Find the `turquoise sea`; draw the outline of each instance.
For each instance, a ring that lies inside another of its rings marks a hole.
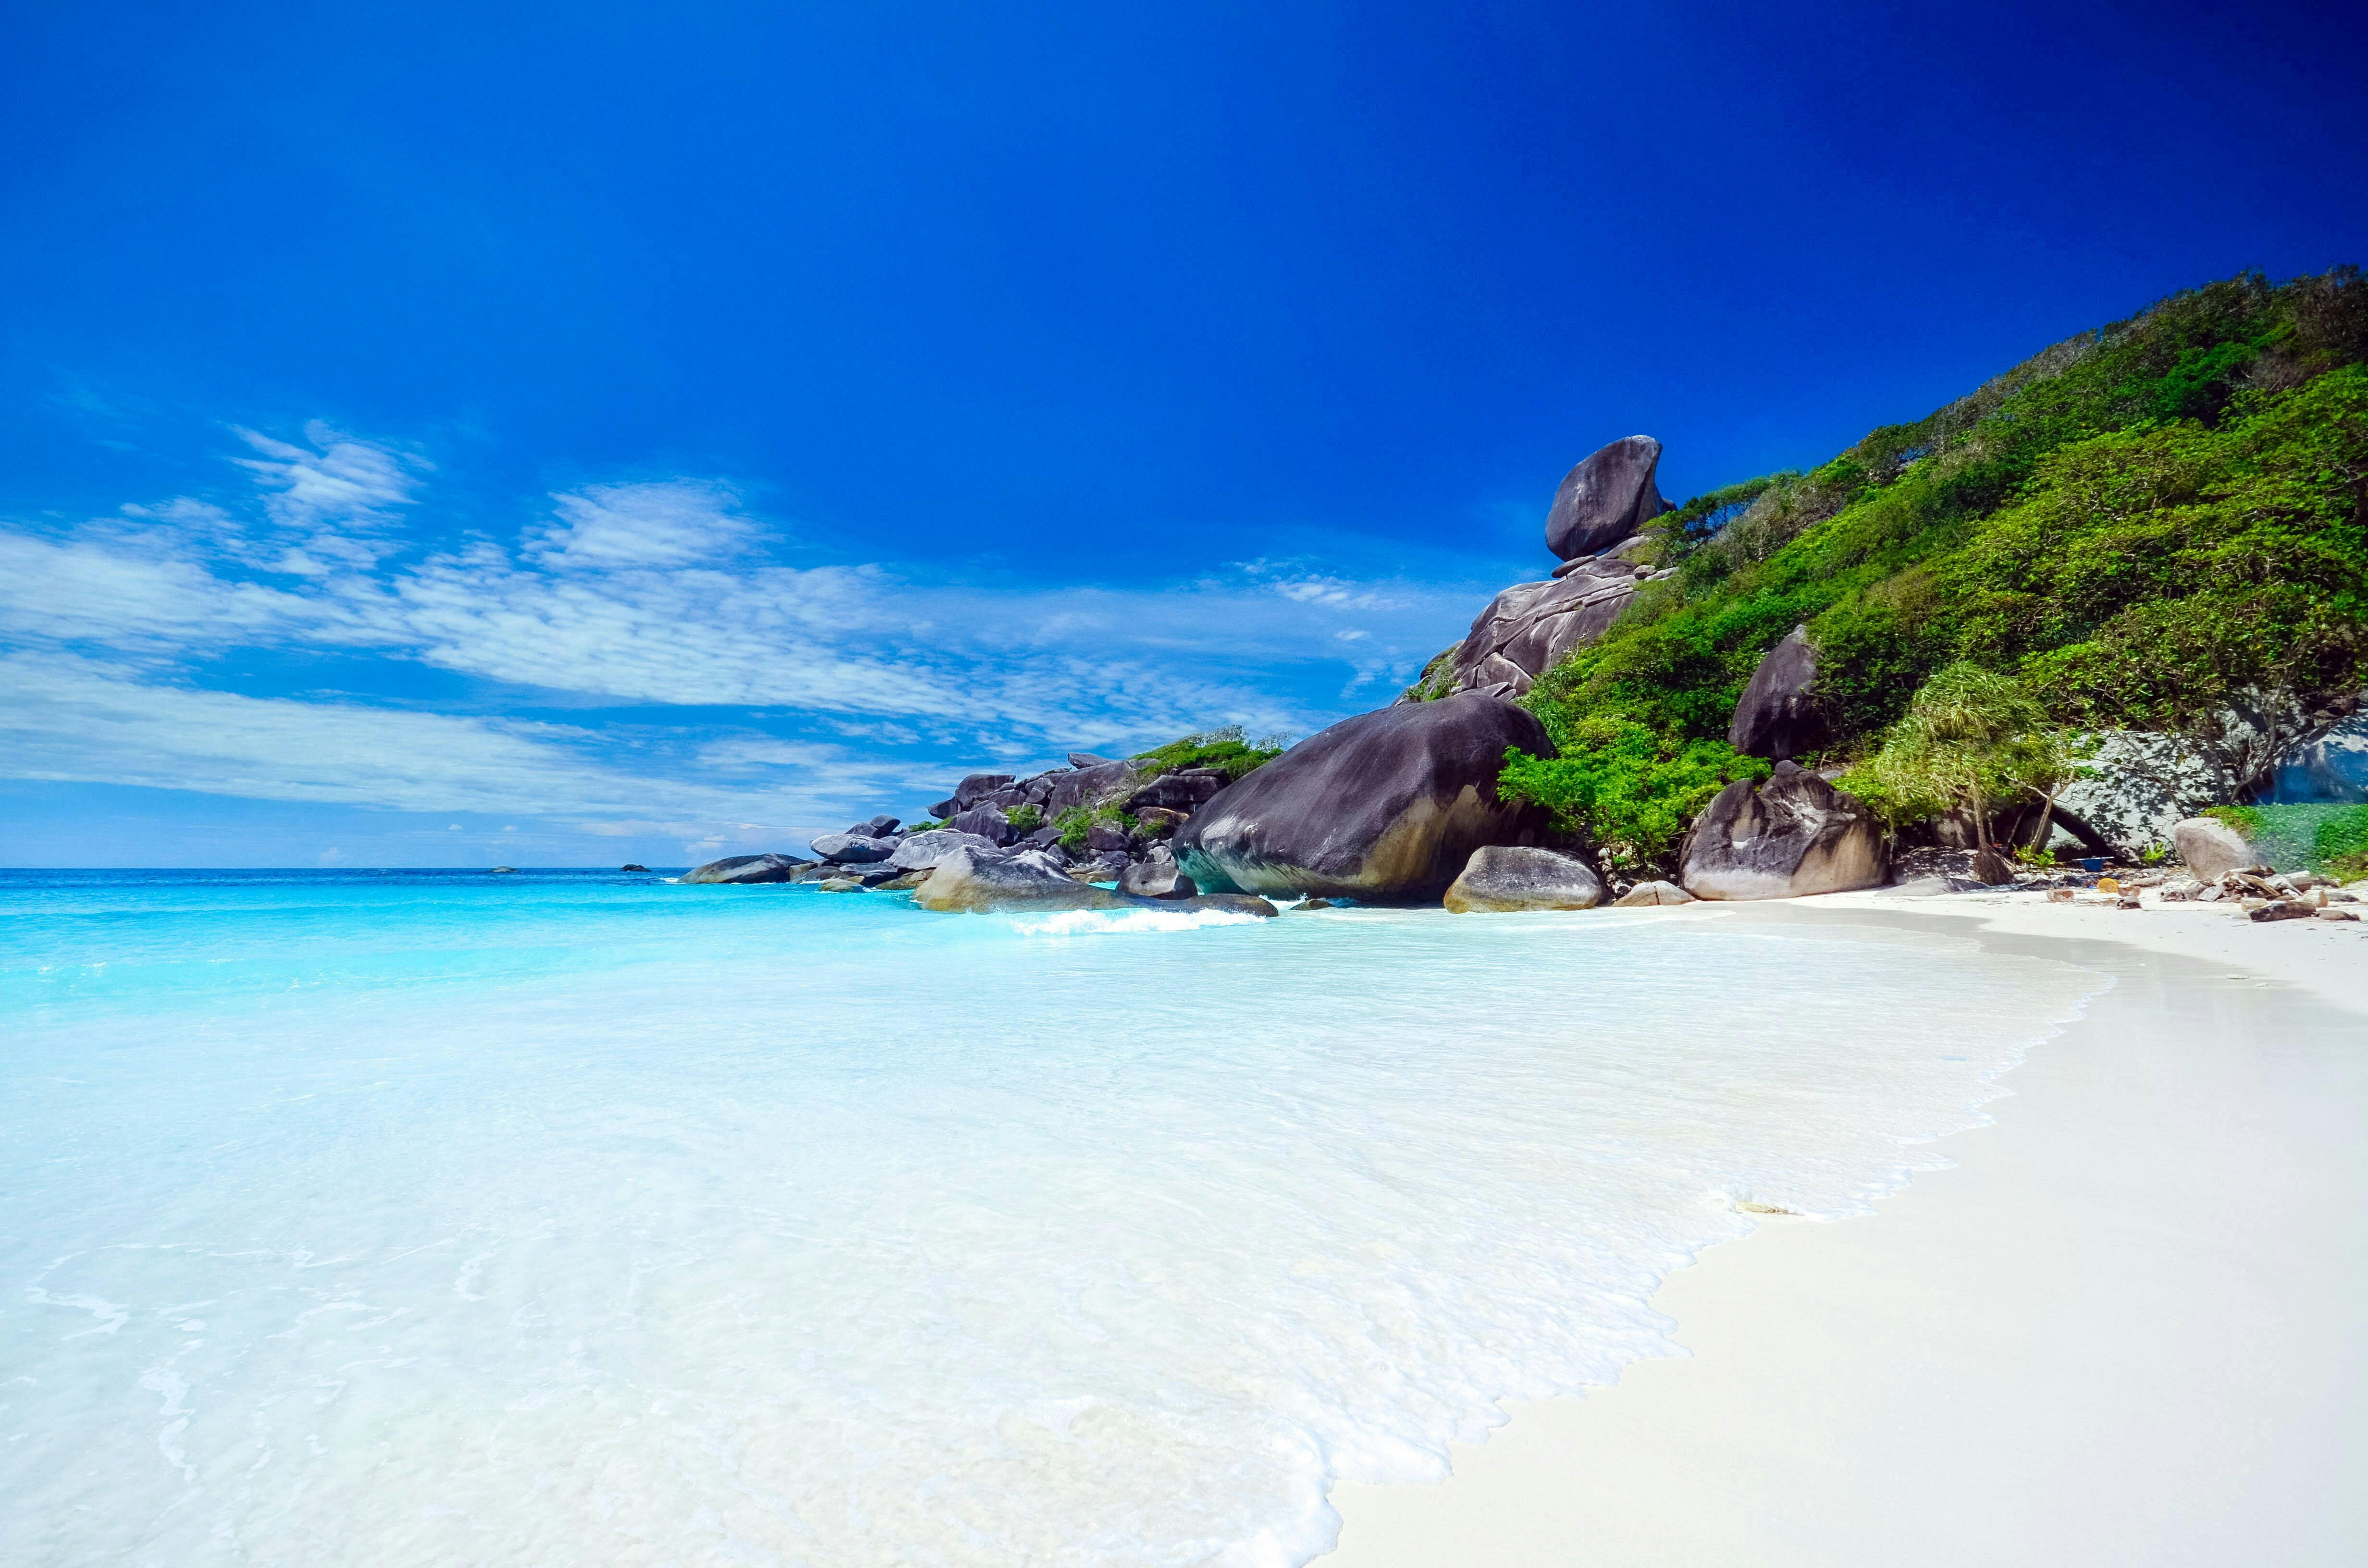
[[[2077,967],[1985,954],[1966,941],[1670,911],[1491,916],[1351,909],[1258,921],[1172,915],[930,915],[903,895],[681,885],[619,873],[0,872],[0,1561],[14,1564],[1291,1564],[1330,1544],[1332,1481],[1440,1475],[1449,1440],[1481,1437],[1507,1401],[1575,1392],[1671,1344],[1645,1301],[1668,1271],[1755,1222],[1738,1203],[1846,1215],[1943,1156],[1931,1139],[1977,1121],[1991,1082],[2103,983]]]

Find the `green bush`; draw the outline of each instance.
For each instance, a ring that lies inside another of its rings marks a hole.
[[[1618,870],[1668,869],[1691,818],[1721,790],[1737,778],[1763,779],[1770,771],[1769,764],[1734,753],[1723,741],[1685,741],[1630,721],[1599,717],[1577,720],[1554,736],[1562,755],[1547,759],[1515,751],[1506,759],[1497,786],[1500,797],[1540,803],[1553,810],[1560,827],[1594,844]]]
[[[1008,824],[1021,834],[1032,832],[1044,824],[1042,809],[1034,803],[1025,803],[1020,805],[1006,808],[1004,813]]]
[[[1058,843],[1074,855],[1086,849],[1087,834],[1092,826],[1100,824],[1118,823],[1132,834],[1135,825],[1135,819],[1124,812],[1120,806],[1113,804],[1096,808],[1074,807],[1064,810],[1053,819],[1053,824],[1059,832]]]
[[[1137,756],[1133,760],[1149,765],[1158,772],[1169,772],[1190,767],[1222,767],[1231,783],[1280,755],[1291,744],[1286,736],[1271,736],[1255,743],[1248,741],[1240,726],[1229,726],[1219,730],[1185,737]]]

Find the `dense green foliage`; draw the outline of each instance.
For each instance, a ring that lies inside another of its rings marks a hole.
[[[1563,722],[1560,715],[1549,715],[1546,723],[1561,756],[1549,761],[1516,752],[1507,761],[1499,778],[1499,794],[1551,806],[1563,826],[1592,840],[1622,870],[1660,864],[1673,855],[1692,816],[1726,784],[1738,778],[1765,778],[1770,765],[1735,753],[1722,742],[1681,741],[1636,722],[1596,714]]]
[[[1719,757],[1735,703],[1762,653],[1804,622],[1821,660],[1816,691],[1837,735],[1828,761],[1871,756],[1932,673],[1963,660],[2013,679],[2049,722],[2089,728],[2193,729],[2234,690],[2259,686],[2308,696],[2358,686],[2368,667],[2368,285],[2354,267],[2277,286],[2251,274],[2167,300],[2142,316],[2063,343],[1918,423],[1882,428],[1809,474],[1778,474],[1702,496],[1656,522],[1654,550],[1677,576],[1647,586],[1608,634],[1545,674],[1526,699],[1566,756],[1509,769],[1508,792],[1555,806],[1599,836],[1656,843],[1666,836],[1627,803],[1703,798],[1737,765]],[[1648,751],[1658,762],[1615,795],[1592,783]],[[1574,755],[1610,735],[1617,757]]]
[[[1133,760],[1151,765],[1156,771],[1162,773],[1194,767],[1222,767],[1231,783],[1281,754],[1289,742],[1279,735],[1252,744],[1239,726],[1229,726],[1223,729],[1185,737],[1137,756]]]
[[[1880,748],[1840,779],[1841,788],[1857,795],[1895,824],[1963,807],[1975,824],[1977,843],[1987,848],[1987,818],[1998,804],[2024,792],[2051,804],[2058,789],[2079,771],[2078,744],[2070,734],[2048,724],[2040,703],[2014,678],[1962,659],[1938,671],[1915,693],[1905,714],[1887,733]]]
[[[2349,881],[2368,876],[2368,805],[2323,805],[2231,806],[2212,808],[2206,813],[2222,819],[2246,835],[2271,866],[2282,870],[2306,869]]]
[[[1073,854],[1082,853],[1086,849],[1088,832],[1095,824],[1115,823],[1132,834],[1136,821],[1115,803],[1096,808],[1073,807],[1061,812],[1053,820],[1053,824],[1059,832],[1058,843]]]
[[[1025,803],[1004,809],[1006,823],[1021,835],[1031,832],[1044,824],[1042,807],[1032,803]]]

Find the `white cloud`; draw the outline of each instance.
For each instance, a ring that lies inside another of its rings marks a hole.
[[[397,508],[411,501],[416,487],[416,473],[430,467],[422,460],[382,445],[345,437],[320,421],[313,421],[303,430],[310,448],[289,444],[244,427],[233,428],[259,457],[232,460],[255,477],[271,519],[288,528],[309,529],[324,525],[381,524],[393,518]]]
[[[562,520],[529,532],[524,554],[541,564],[598,568],[676,567],[728,559],[752,544],[762,531],[739,510],[739,495],[727,486],[709,482],[683,481],[590,486],[579,493],[562,493],[552,497]]]

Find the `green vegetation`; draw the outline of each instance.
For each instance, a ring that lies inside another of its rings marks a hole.
[[[1021,834],[1032,832],[1044,824],[1042,809],[1035,803],[1027,803],[1004,809],[1004,814],[1007,824]]]
[[[1230,783],[1280,755],[1290,744],[1289,737],[1274,735],[1254,743],[1247,740],[1241,726],[1229,726],[1212,732],[1188,736],[1138,756],[1133,760],[1151,765],[1159,773],[1195,767],[1224,767]]]
[[[2062,343],[1919,422],[1880,429],[1812,472],[1774,474],[1699,497],[1654,524],[1653,551],[1678,574],[1645,587],[1609,634],[1546,673],[1525,699],[1565,754],[1554,762],[1517,758],[1503,787],[1652,860],[1673,842],[1664,824],[1753,766],[1725,752],[1724,737],[1735,703],[1762,653],[1804,622],[1821,660],[1817,688],[1837,738],[1822,761],[1872,762],[1928,678],[1963,662],[2012,684],[2045,727],[2194,730],[2234,692],[2253,686],[2308,696],[2356,687],[2368,673],[2368,284],[2348,267],[2277,286],[2252,273],[2169,299],[2138,317]]]
[[[2012,678],[1963,659],[1940,670],[1916,692],[1901,720],[1888,731],[1879,750],[1839,781],[1896,824],[1962,807],[1973,818],[1979,848],[1990,848],[1987,824],[1998,805],[2026,791],[2050,808],[2062,787],[2080,774],[2078,740],[2067,731],[2049,725],[2041,703]]]
[[[2368,876],[2368,805],[2304,805],[2278,806],[2227,806],[2212,808],[2204,813],[2227,822],[2255,846],[2267,864],[2282,870],[2305,869],[2349,881]]]
[[[1088,830],[1096,824],[1116,823],[1132,834],[1136,821],[1115,803],[1097,808],[1075,807],[1064,810],[1053,819],[1053,824],[1059,832],[1059,844],[1073,854],[1086,850]]]

